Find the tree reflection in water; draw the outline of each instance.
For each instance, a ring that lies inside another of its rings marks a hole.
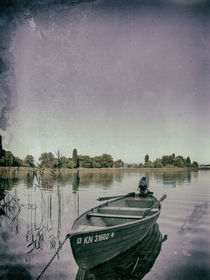
[[[191,183],[192,179],[198,177],[198,170],[194,170],[192,173],[192,170],[184,169],[176,169],[170,168],[172,169],[160,170],[156,170],[154,169],[153,171],[149,170],[145,171],[145,177],[150,178],[148,179],[154,178],[155,182],[159,183],[171,188],[175,188],[180,185],[184,185],[186,183]]]
[[[140,280],[150,271],[156,260],[160,252],[163,242],[168,239],[166,234],[163,238],[159,228],[158,224],[155,224],[148,234],[145,237],[145,238],[136,245],[127,251],[120,255],[114,258],[108,262],[92,269],[88,271],[82,270],[84,269],[79,269],[77,273],[76,280],[101,280],[106,279],[119,280],[136,279]]]
[[[14,232],[18,233],[19,231],[19,227],[18,218],[20,211],[20,206],[17,198],[16,191],[14,195],[12,195],[6,191],[2,188],[0,188],[0,232],[5,232],[9,230],[10,232]]]

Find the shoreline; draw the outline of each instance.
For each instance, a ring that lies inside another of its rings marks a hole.
[[[98,172],[98,173],[102,172],[106,172],[125,171],[129,172],[136,171],[134,172],[149,171],[160,171],[177,170],[175,171],[181,170],[179,171],[186,170],[210,170],[210,168],[188,167],[171,167],[151,168],[119,168],[113,167],[115,168],[86,168],[70,169],[68,168],[54,169],[57,174],[60,170],[61,173],[70,173],[75,174],[79,172],[80,173],[85,173]],[[34,170],[38,171],[37,167],[34,168],[30,167],[8,167],[0,166],[0,175],[4,172],[33,172]],[[51,172],[52,168],[44,168],[44,172],[49,173],[47,172]]]
[[[47,181],[51,182],[55,180],[65,180],[68,178],[76,182],[79,180],[88,176],[94,177],[96,176],[97,178],[105,176],[121,176],[126,173],[130,174],[135,173],[139,173],[139,176],[149,176],[150,173],[156,174],[160,173],[165,174],[171,174],[176,173],[183,174],[186,172],[190,172],[192,171],[197,172],[204,169],[194,168],[167,167],[159,168],[90,168],[68,169],[63,168],[59,170],[53,170],[49,168],[45,168],[44,170],[39,170],[38,168],[26,167],[4,167],[0,166],[0,180],[23,180],[27,182],[27,184],[32,184],[34,179]],[[204,171],[208,172],[207,170]]]

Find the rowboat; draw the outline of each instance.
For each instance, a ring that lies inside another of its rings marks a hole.
[[[88,270],[108,261],[113,258],[126,251],[142,240],[155,223],[160,215],[161,207],[160,202],[166,198],[164,194],[158,201],[154,196],[150,194],[143,196],[137,193],[131,193],[117,197],[109,197],[98,199],[101,200],[105,200],[107,201],[87,211],[78,217],[74,222],[72,226],[72,230],[69,236],[70,243],[75,260],[79,267],[85,270]]]
[[[150,271],[154,264],[159,254],[162,247],[162,243],[167,240],[167,235],[163,236],[160,231],[157,222],[153,226],[142,240],[125,252],[107,262],[89,270],[85,270],[81,268],[79,268],[76,276],[76,280],[83,280],[88,279],[103,280],[110,279],[114,280],[127,279],[136,279],[140,280]]]

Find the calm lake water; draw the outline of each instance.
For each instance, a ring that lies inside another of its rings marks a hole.
[[[162,210],[158,221],[159,231],[162,236],[167,235],[167,240],[163,243],[148,272],[144,277],[145,280],[159,279],[163,280],[198,279],[210,279],[210,171],[173,171],[129,171],[118,170],[120,171],[106,172],[80,173],[80,179],[74,174],[70,174],[53,183],[46,180],[41,187],[37,187],[30,179],[0,179],[0,200],[9,203],[10,208],[0,213],[0,279],[36,279],[55,252],[61,242],[65,239],[65,235],[70,232],[71,226],[75,218],[84,211],[98,204],[97,198],[103,196],[118,195],[136,191],[139,179],[143,176],[149,177],[150,189],[158,199],[165,193],[168,197],[162,204]],[[68,240],[43,276],[42,279],[61,279],[65,280],[84,279],[143,279],[139,271],[138,275],[134,272],[140,264],[142,270],[145,266],[139,257],[133,261],[133,272],[126,275],[119,269],[111,268],[115,272],[106,277],[107,266],[96,273],[83,274],[75,263]],[[145,247],[149,241],[145,241]],[[124,261],[125,255],[120,262]]]

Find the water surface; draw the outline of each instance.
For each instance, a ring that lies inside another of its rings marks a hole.
[[[22,279],[35,279],[53,255],[60,244],[64,239],[66,234],[70,232],[73,221],[82,212],[98,204],[97,197],[102,196],[116,195],[136,191],[139,179],[143,176],[149,177],[150,188],[158,199],[163,193],[167,193],[167,198],[162,204],[162,211],[158,223],[162,236],[168,235],[167,241],[162,244],[160,253],[151,269],[143,278],[148,280],[157,279],[165,280],[170,279],[176,280],[185,279],[210,279],[210,171],[194,171],[174,170],[166,171],[160,170],[147,172],[139,170],[128,171],[118,170],[119,171],[95,172],[80,172],[80,178],[73,174],[63,176],[58,180],[53,182],[45,181],[38,187],[30,178],[20,179],[0,178],[0,194],[1,204],[6,200],[10,202],[10,209],[0,215],[0,279],[14,279],[20,274]],[[68,242],[66,242],[59,254],[54,260],[43,276],[43,279],[54,279],[73,280],[77,278],[78,267],[75,262]],[[115,279],[124,279],[119,270]],[[136,278],[130,274],[127,279],[141,279],[140,275]],[[82,279],[95,279],[91,273],[91,277]]]

